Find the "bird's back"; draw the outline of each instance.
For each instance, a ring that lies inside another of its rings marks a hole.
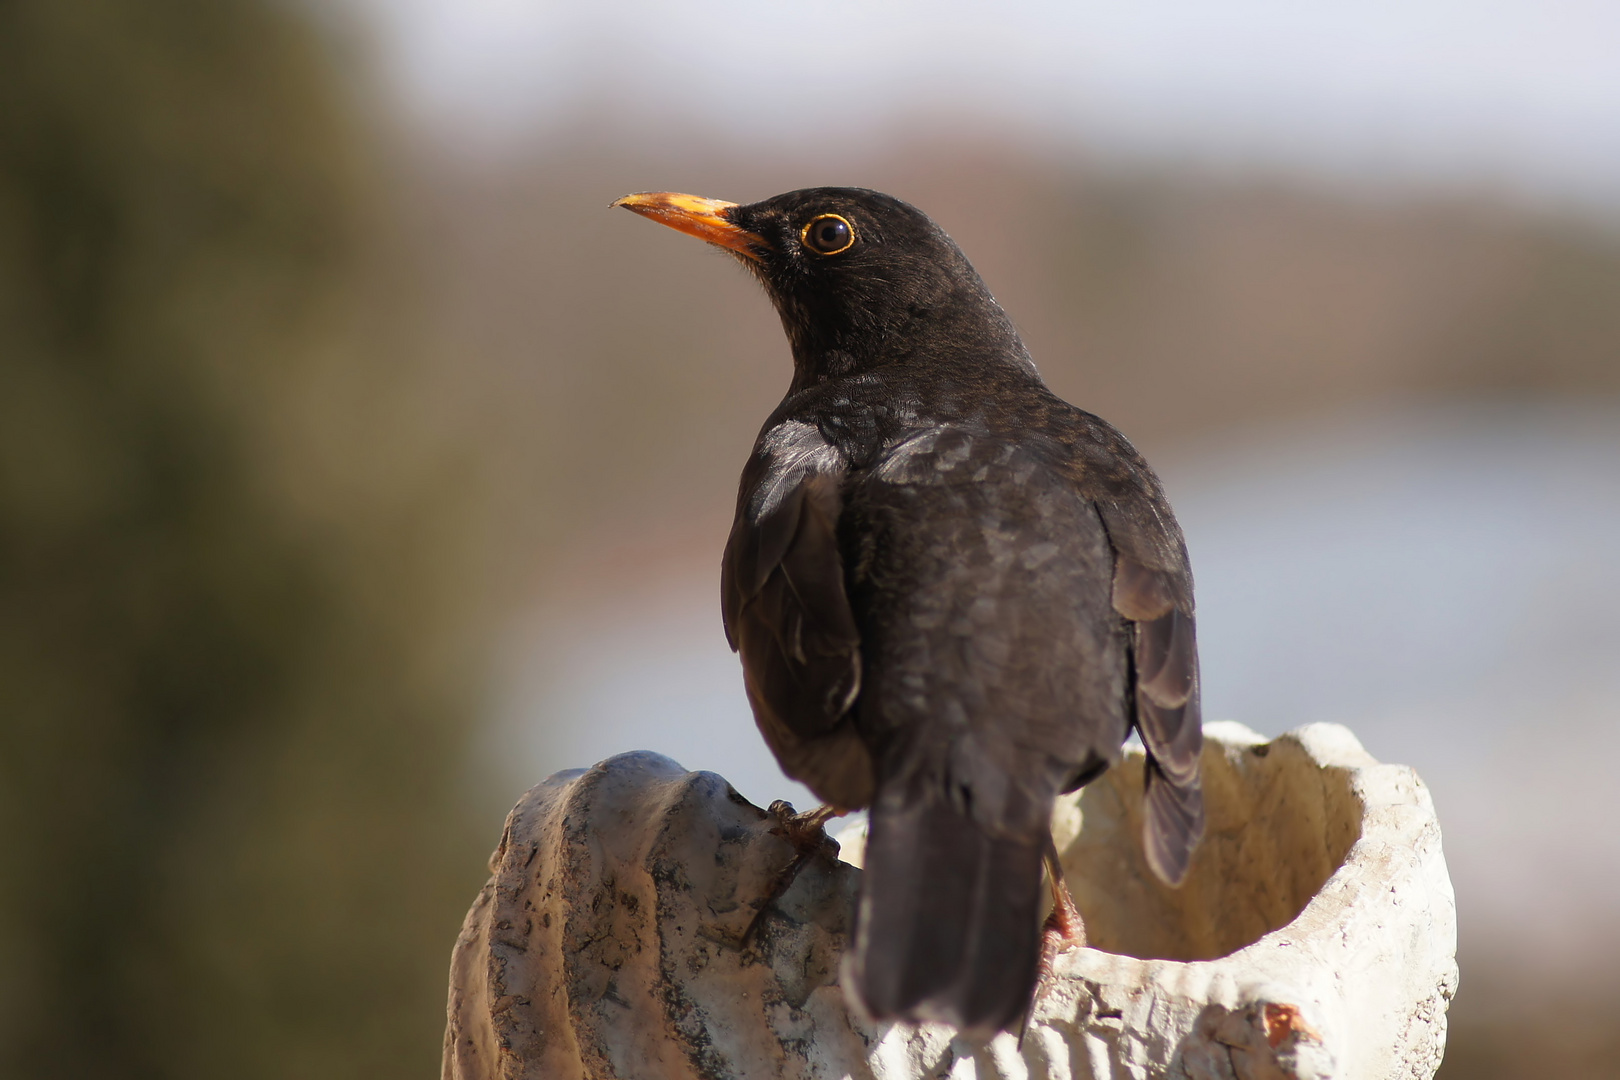
[[[961,788],[986,826],[1024,829],[1030,812],[1022,787],[1039,802],[1052,794],[1090,759],[1114,759],[1126,734],[1127,653],[1123,621],[1111,606],[1112,550],[1095,506],[1036,450],[1005,436],[948,423],[907,438],[847,486],[841,525],[849,590],[867,671],[857,722],[887,779]]]
[[[877,776],[855,976],[867,1007],[884,1014],[920,1016],[987,1031],[1010,1023],[1026,1003],[1038,949],[1041,864],[1055,794],[1116,758],[1127,729],[1127,644],[1123,621],[1110,607],[1113,555],[1095,507],[1037,448],[981,427],[945,423],[906,438],[848,484],[841,530],[867,679],[858,705],[857,728],[872,751]]]

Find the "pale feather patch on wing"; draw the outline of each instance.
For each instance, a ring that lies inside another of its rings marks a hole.
[[[1142,565],[1134,559],[1123,557],[1117,558],[1112,593],[1112,602],[1115,609],[1129,619],[1140,622],[1157,619],[1169,612],[1174,606],[1174,596],[1163,574]]]
[[[746,499],[735,520],[722,565],[722,611],[729,645],[737,651],[736,621],[744,604],[756,597],[799,534],[799,517],[803,501],[800,487],[809,477],[839,477],[844,463],[836,448],[827,443],[813,425],[789,420],[764,433],[743,477]],[[837,482],[832,487],[834,498],[832,518],[836,522]]]
[[[801,739],[829,731],[850,709],[860,690],[859,636],[844,588],[844,572],[836,534],[842,499],[840,491],[841,458],[812,425],[790,422],[766,434],[744,478],[747,497],[734,525],[722,567],[722,608],[729,642],[741,653],[746,681],[757,708]]]
[[[768,463],[766,474],[755,489],[748,508],[749,514],[755,521],[761,521],[776,513],[784,498],[809,475],[841,472],[842,458],[836,448],[828,444],[815,426],[799,421],[786,421],[763,435],[759,449]]]

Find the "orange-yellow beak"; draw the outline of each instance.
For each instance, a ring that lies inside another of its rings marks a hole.
[[[628,195],[615,201],[612,206],[625,208],[695,237],[728,249],[756,262],[770,245],[763,237],[738,227],[729,220],[727,213],[739,204],[672,192],[648,192]]]

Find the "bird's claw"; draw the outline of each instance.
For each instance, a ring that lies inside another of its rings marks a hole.
[[[777,878],[743,935],[741,945],[746,948],[754,939],[768,911],[792,885],[807,862],[828,840],[824,827],[827,821],[846,812],[828,804],[806,813],[798,813],[792,805],[784,800],[776,800],[769,805],[768,812],[777,821],[770,831],[786,840],[796,852],[794,859]]]
[[[825,824],[832,818],[845,812],[829,804],[805,813],[797,813],[792,804],[784,800],[776,800],[769,805],[768,812],[779,822],[771,831],[787,840],[801,856],[814,851],[826,840]]]

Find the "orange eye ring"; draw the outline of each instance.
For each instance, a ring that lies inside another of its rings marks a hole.
[[[853,225],[845,218],[836,214],[821,214],[807,223],[801,231],[800,240],[803,247],[820,255],[836,255],[848,250],[855,242],[856,237]]]

